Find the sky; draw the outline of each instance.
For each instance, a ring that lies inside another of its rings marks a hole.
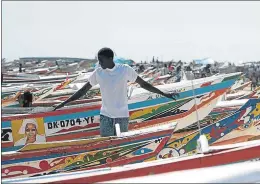
[[[137,62],[149,60],[154,56],[160,60],[179,60],[188,61],[210,57],[218,61],[230,61],[234,62],[243,61],[260,61],[260,2],[236,1],[238,2],[214,1],[210,2],[200,1],[191,2],[166,1],[162,2],[158,1],[126,1],[103,2],[61,1],[53,2],[49,1],[43,2],[24,2],[2,1],[2,58],[9,60],[17,59],[20,57],[40,57],[48,56],[94,58],[101,47],[110,47],[118,56],[132,59]]]

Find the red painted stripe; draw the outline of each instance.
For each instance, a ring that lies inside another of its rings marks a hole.
[[[59,97],[55,98],[56,97],[50,98],[46,98],[46,100],[34,103],[33,106],[34,107],[36,107],[40,105],[52,105],[57,104],[57,101],[55,100],[59,100],[63,101],[69,98],[71,96],[63,96]],[[89,103],[101,101],[101,99],[84,99],[80,100],[76,100],[71,102],[70,104],[78,104]],[[52,101],[53,100],[55,101]]]
[[[176,171],[192,169],[199,168],[215,166],[226,164],[258,158],[260,157],[260,146],[254,146],[256,147],[246,148],[242,150],[230,151],[230,152],[214,154],[205,156],[201,158],[197,158],[170,163],[155,166],[151,166],[144,168],[137,168],[132,170],[124,171],[120,171],[115,173],[111,173],[100,175],[89,176],[84,178],[79,178],[60,181],[54,182],[52,183],[91,183],[102,182],[119,179],[135,177],[146,176],[153,174],[158,174]]]
[[[10,121],[20,119],[26,119],[35,118],[51,116],[56,116],[60,115],[69,114],[80,112],[82,112],[90,110],[99,110],[101,107],[100,103],[99,105],[95,105],[91,106],[81,107],[70,109],[59,110],[55,111],[39,113],[35,114],[27,115],[11,116],[9,117],[2,117],[2,121]]]
[[[5,148],[6,147],[13,147],[14,145],[14,143],[13,142],[9,142],[5,143],[3,142],[2,141],[1,146]]]
[[[213,83],[211,82],[205,82],[207,83],[203,83],[201,86],[201,87],[205,87],[211,85]]]
[[[88,131],[78,132],[72,133],[61,135],[52,136],[50,137],[46,137],[46,140],[47,142],[58,141],[70,140],[79,139],[81,138],[93,136],[100,135],[100,130],[93,130],[95,131],[90,130],[92,131]]]

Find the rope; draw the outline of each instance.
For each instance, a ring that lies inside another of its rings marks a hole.
[[[193,81],[194,77],[193,75],[191,82],[192,84],[193,97],[195,105],[196,114],[198,127],[199,129],[200,137],[201,135],[201,130],[199,116],[197,108],[196,98],[195,93]]]

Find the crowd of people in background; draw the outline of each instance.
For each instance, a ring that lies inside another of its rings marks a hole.
[[[171,62],[164,63],[162,62],[156,62],[148,64],[138,64],[138,67],[137,72],[139,73],[143,72],[146,68],[145,66],[149,65],[150,67],[154,67],[158,72],[160,71],[162,76],[168,74],[177,76],[176,77],[176,82],[182,81],[180,80],[183,79],[184,72],[187,79],[188,80],[202,78],[209,77],[216,74],[221,73],[220,71],[220,67],[216,61],[214,64],[207,64],[196,68],[194,61],[188,64],[184,64],[181,60],[175,63]],[[232,68],[233,67],[232,71],[228,72],[226,71],[223,73],[238,72],[242,72],[246,75],[245,76],[247,79],[252,81],[251,90],[253,90],[260,85],[260,65],[253,65],[245,67],[235,67],[230,63],[228,63],[227,66]]]
[[[158,71],[156,72],[161,72],[160,75],[162,76],[167,75],[171,75],[176,77],[176,78],[175,82],[179,82],[185,78],[185,79],[189,80],[201,78],[209,77],[218,73],[220,73],[220,68],[216,62],[213,64],[207,64],[196,68],[196,66],[194,62],[188,63],[190,64],[185,63],[185,65],[181,60],[175,63],[171,62],[166,63],[160,62],[156,62],[148,64],[146,63],[136,64],[135,66],[131,66],[136,68],[137,73],[140,73],[144,72],[147,67],[152,67]],[[253,90],[259,86],[260,86],[260,64],[251,64],[253,65],[249,65],[246,67],[236,67],[236,70],[233,72],[242,72],[246,75],[245,76],[246,79],[251,81],[251,90]],[[19,102],[21,106],[26,107],[30,107],[32,104],[32,96],[30,92],[25,92],[24,94],[19,97]],[[23,70],[22,65],[20,62],[19,67],[19,73],[24,72],[24,68]],[[1,80],[3,80],[3,74],[2,72]],[[232,66],[230,62],[227,66]],[[230,73],[226,71],[225,73]]]

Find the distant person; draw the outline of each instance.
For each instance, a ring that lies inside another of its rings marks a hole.
[[[187,66],[186,71],[186,76],[188,80],[192,80],[196,78],[195,77],[191,68],[191,66]]]
[[[167,65],[168,64],[164,64],[163,68],[162,69],[162,75],[167,75],[169,72]]]
[[[207,64],[205,68],[206,73],[209,75],[211,75],[211,65],[209,64]]]
[[[191,66],[187,66],[186,69],[186,71],[192,71]]]
[[[19,73],[23,72],[22,71],[22,65],[23,64],[19,63]]]
[[[182,71],[182,67],[180,64],[176,69],[176,79],[177,77],[176,82],[180,82],[182,79],[183,75]]]
[[[212,73],[214,74],[218,73],[218,70],[217,63],[213,63],[215,64],[212,66]]]
[[[160,68],[160,65],[157,57],[156,64],[156,68],[158,72]]]
[[[179,65],[183,66],[183,63],[180,59],[177,63],[177,65]]]
[[[173,65],[172,67],[172,63],[171,61],[168,65],[168,69],[170,73],[171,72],[172,73],[174,69]]]
[[[202,73],[202,78],[211,76],[212,72],[211,74],[211,68],[210,70],[211,65],[209,64],[207,64],[206,67],[203,68]]]
[[[99,83],[102,97],[102,106],[100,112],[100,133],[102,137],[112,136],[116,136],[115,124],[120,124],[121,132],[128,132],[129,116],[128,106],[127,91],[127,85],[128,81],[137,83],[143,88],[151,92],[159,94],[168,98],[175,99],[174,96],[179,95],[176,93],[165,93],[154,87],[150,84],[146,82],[141,78],[138,75],[133,69],[127,65],[123,64],[115,64],[113,60],[114,56],[114,52],[109,48],[102,48],[98,53],[99,67],[93,72],[89,78],[87,83],[79,90],[68,99],[57,106],[53,109],[55,110],[62,107],[66,104],[83,96],[93,86],[98,85]]]
[[[143,64],[142,63],[139,67],[139,71],[140,73],[144,72],[145,69]]]
[[[201,70],[201,78],[203,78],[207,77],[207,76],[206,72],[205,67]]]
[[[251,78],[254,72],[254,68],[250,66],[248,69],[249,77]]]
[[[258,76],[257,78],[255,71],[252,75],[251,80],[252,81],[251,86],[251,91],[253,91],[257,86],[258,80]]]
[[[260,66],[259,64],[256,70],[256,74],[258,75],[256,75],[258,78],[258,83],[260,79]]]

